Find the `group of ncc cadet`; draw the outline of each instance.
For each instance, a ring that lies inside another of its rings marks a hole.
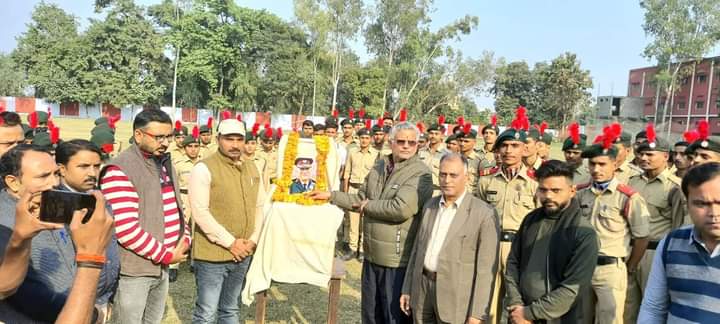
[[[573,168],[578,201],[583,214],[595,230],[598,238],[599,254],[591,283],[596,323],[636,323],[643,295],[658,242],[672,230],[689,223],[685,198],[680,187],[682,177],[691,166],[709,162],[720,162],[720,137],[709,135],[709,125],[703,121],[672,145],[656,134],[652,123],[632,137],[618,122],[606,126],[592,143],[576,123],[570,125],[562,142],[564,161]],[[439,169],[442,157],[448,153],[460,154],[468,161],[467,192],[494,207],[499,228],[498,263],[489,310],[489,322],[500,322],[505,316],[507,262],[512,243],[525,216],[540,206],[536,193],[538,186],[534,173],[550,158],[551,143],[558,141],[545,123],[530,126],[525,107],[518,107],[513,123],[501,132],[495,116],[478,131],[461,116],[449,124],[442,115],[429,126],[421,122],[415,124],[420,134],[417,156],[432,172],[433,196],[440,195]],[[341,164],[341,192],[357,193],[377,160],[391,153],[389,138],[394,122],[407,122],[407,113],[402,109],[397,120],[387,113],[376,120],[366,118],[364,109],[353,111],[351,107],[347,118],[340,119],[336,111],[321,124],[306,120],[299,131],[302,137],[325,135],[333,139]],[[192,125],[192,130],[178,121],[174,129],[174,141],[168,149],[178,175],[185,215],[190,216],[187,200],[189,175],[194,165],[217,150],[213,129],[213,118],[204,125]],[[266,183],[270,184],[277,176],[278,144],[282,136],[282,128],[272,128],[269,123],[255,123],[245,137],[244,159],[253,162]],[[337,256],[345,260],[356,259],[363,261],[363,221],[360,213],[350,211],[346,215],[339,233]],[[59,142],[59,129],[53,125],[50,114],[38,111],[29,115],[28,125],[24,125],[26,142],[53,148]],[[122,150],[115,139],[115,117],[97,118],[90,140],[101,148],[107,158]],[[233,118],[230,112],[222,112],[222,119]],[[171,282],[177,275],[177,270],[171,270]]]

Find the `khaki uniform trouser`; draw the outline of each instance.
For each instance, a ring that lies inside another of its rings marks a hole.
[[[190,210],[188,194],[185,194],[181,193],[180,195],[181,199],[182,207],[184,218],[186,225],[190,220]],[[169,265],[169,269],[178,269],[181,262],[178,263]]]
[[[501,323],[501,320],[506,312],[504,308],[504,299],[506,294],[504,278],[504,274],[506,270],[507,261],[511,248],[512,242],[507,242],[501,241],[499,245],[499,258],[498,268],[495,277],[494,289],[489,310],[489,318],[488,323]]]
[[[592,279],[592,286],[595,297],[595,323],[610,324],[623,324],[623,316],[627,291],[627,269],[625,263],[619,258],[617,263],[606,265],[599,265],[595,268]]]
[[[636,324],[639,311],[652,264],[653,259],[656,251],[648,249],[641,260],[635,273],[628,273],[627,290],[627,294],[625,303],[624,318],[624,324]]]
[[[345,228],[344,232],[345,234],[344,241],[347,242],[352,251],[358,251],[362,252],[362,241],[358,246],[358,241],[360,237],[360,214],[355,212],[349,211],[345,213]],[[349,194],[357,194],[359,190],[350,185],[348,191]]]

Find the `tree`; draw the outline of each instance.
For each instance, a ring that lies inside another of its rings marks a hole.
[[[0,53],[0,96],[22,96],[25,85],[24,75],[19,69],[19,67],[10,55]]]
[[[716,0],[644,0],[639,3],[645,11],[643,28],[645,32],[652,40],[645,48],[643,54],[646,58],[657,60],[659,68],[655,78],[663,89],[665,98],[664,102],[661,122],[665,121],[668,105],[672,103],[676,85],[681,76],[681,68],[686,62],[699,60],[711,50],[720,41],[720,3]],[[668,123],[667,135],[669,136],[670,128],[670,123]],[[660,107],[656,104],[656,110]]]
[[[105,20],[92,20],[83,40],[84,47],[90,51],[87,61],[89,68],[84,76],[89,92],[89,97],[95,102],[109,103],[117,106],[132,104],[143,105],[151,103],[158,104],[167,83],[162,80],[162,71],[170,71],[170,61],[163,54],[164,45],[159,34],[145,15],[143,9],[135,5],[132,0],[116,0],[103,3],[106,7],[98,5],[96,9],[100,12],[106,10]]]
[[[593,85],[589,71],[582,69],[576,55],[572,53],[565,53],[552,60],[548,66],[538,71],[538,88],[542,89],[540,96],[540,111],[544,112],[550,124],[563,128],[568,124],[568,121],[574,119],[579,113],[582,107],[587,106],[591,96],[590,90]]]
[[[35,88],[35,96],[42,97],[54,102],[78,101],[83,102],[90,102],[82,77],[84,72],[88,68],[85,61],[86,53],[77,30],[78,25],[75,17],[67,13],[56,5],[43,3],[37,5],[32,14],[32,20],[28,25],[28,29],[18,37],[17,47],[12,54],[13,60],[27,76],[27,82]]]
[[[494,85],[491,91],[495,97],[495,110],[498,116],[498,123],[505,124],[509,124],[516,114],[514,112],[518,105],[526,106],[529,110],[531,118],[538,109],[538,97],[536,91],[537,86],[536,77],[525,61],[517,61],[499,67],[495,74]]]

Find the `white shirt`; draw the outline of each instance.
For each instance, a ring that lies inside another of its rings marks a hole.
[[[465,196],[466,190],[456,201],[449,206],[446,206],[444,195],[440,200],[438,213],[433,226],[431,234],[429,239],[424,261],[424,266],[428,271],[437,272],[437,265],[440,253],[446,237],[455,215]]]

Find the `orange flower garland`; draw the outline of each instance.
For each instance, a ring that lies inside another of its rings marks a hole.
[[[282,169],[282,177],[274,182],[277,187],[272,196],[272,201],[294,203],[302,205],[319,205],[327,203],[327,200],[317,200],[306,197],[304,193],[289,194],[289,188],[292,183],[292,173],[298,149],[298,145],[300,136],[298,132],[294,131],[289,134],[287,143],[285,147]],[[316,160],[317,162],[316,189],[322,191],[328,191],[327,166],[327,157],[330,146],[328,136],[314,136],[313,139],[315,143],[317,154]]]

